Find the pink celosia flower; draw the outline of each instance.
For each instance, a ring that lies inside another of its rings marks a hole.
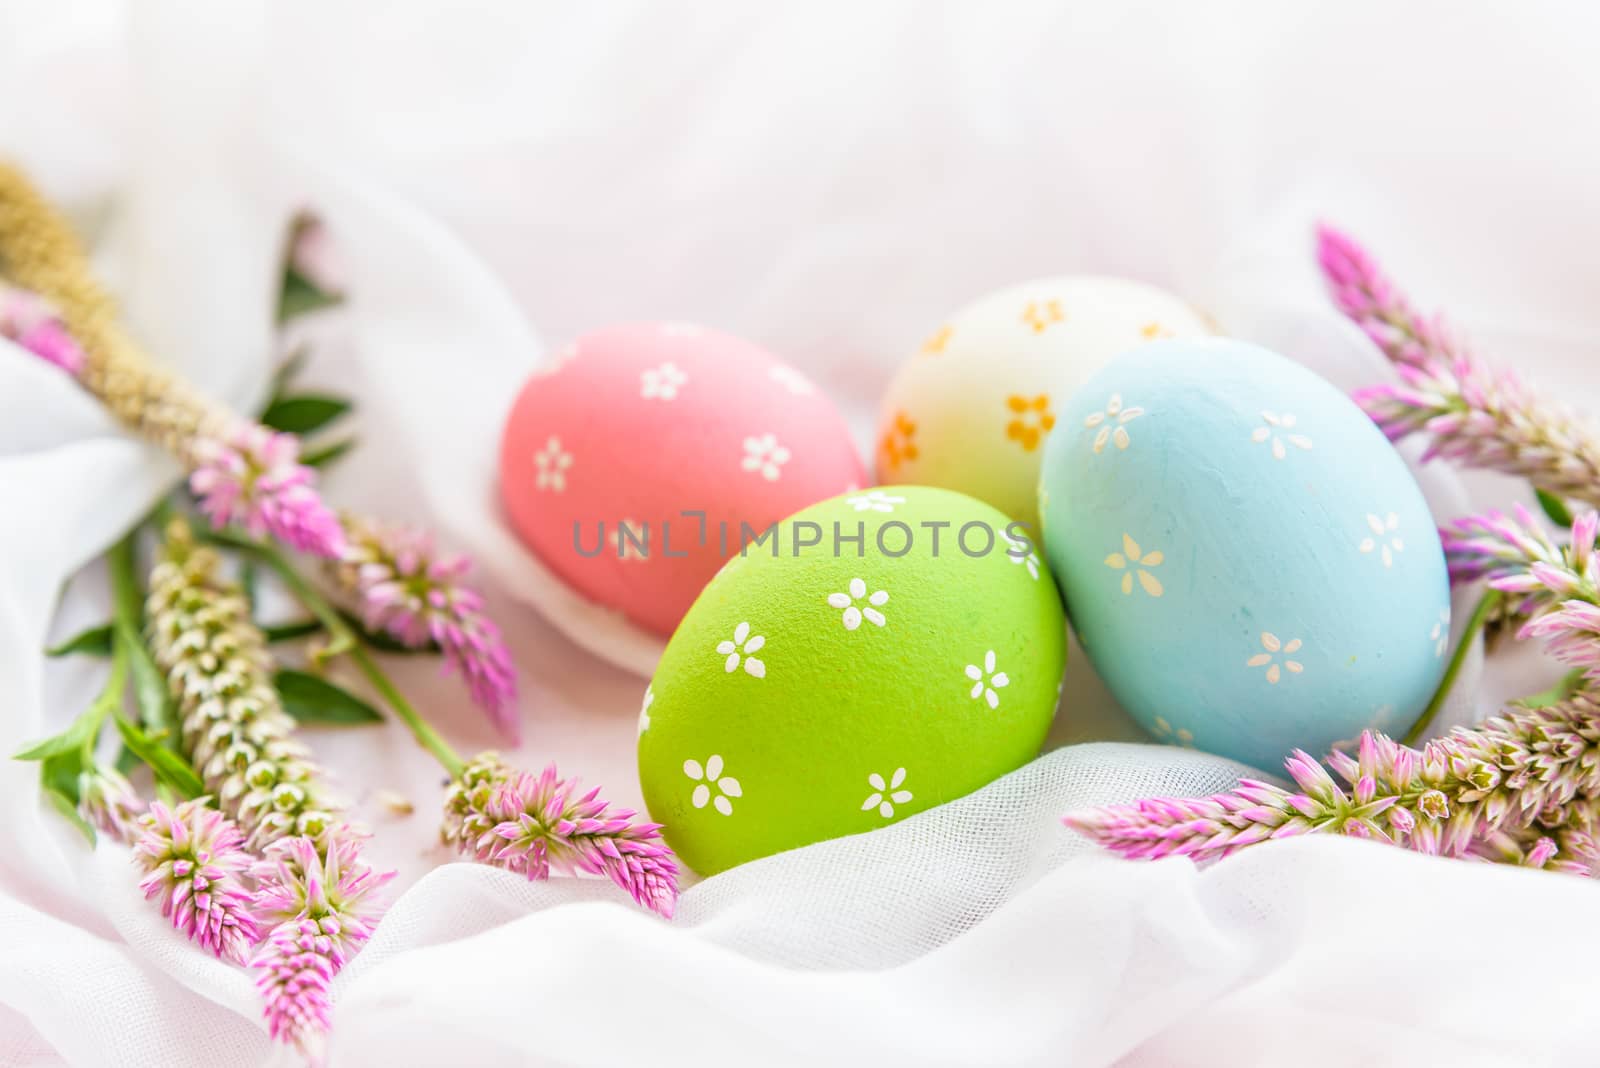
[[[510,768],[492,754],[483,754],[469,764],[446,798],[443,838],[478,861],[499,866],[536,880],[548,878],[551,869],[606,874],[640,904],[670,918],[677,899],[677,867],[670,849],[660,840],[660,824],[631,822],[635,814],[628,810],[609,810],[597,788],[577,797],[577,782],[561,780],[553,764],[536,776]]]
[[[348,543],[338,569],[339,584],[359,601],[367,628],[386,633],[412,648],[436,642],[449,663],[461,673],[473,698],[509,738],[518,739],[521,729],[515,710],[516,679],[512,661],[496,625],[485,614],[483,597],[463,580],[472,567],[467,557],[436,555],[426,533],[409,528],[387,528],[347,515],[344,522]]]
[[[1064,823],[1125,857],[1149,859],[1175,855],[1210,861],[1267,840],[1320,832],[1372,839],[1423,852],[1586,872],[1596,863],[1595,826],[1600,810],[1600,702],[1582,690],[1561,702],[1538,709],[1512,706],[1477,728],[1456,731],[1415,751],[1371,731],[1362,733],[1357,758],[1336,751],[1326,759],[1343,784],[1306,753],[1297,750],[1285,764],[1297,791],[1246,778],[1231,792],[1193,799],[1156,798],[1068,814]]]
[[[1547,492],[1600,504],[1600,439],[1559,405],[1535,394],[1507,371],[1494,371],[1482,364],[1451,336],[1439,319],[1428,320],[1417,313],[1367,252],[1347,236],[1328,226],[1318,230],[1318,258],[1337,306],[1365,332],[1396,365],[1401,385],[1380,385],[1357,391],[1354,397],[1392,441],[1419,432],[1428,438],[1427,458],[1442,456],[1467,464],[1524,476]]]
[[[131,842],[139,832],[139,817],[145,812],[145,805],[126,778],[117,770],[97,764],[79,776],[79,811],[81,816],[102,833],[117,841]]]
[[[1517,505],[1510,516],[1497,512],[1463,519],[1440,531],[1453,579],[1463,581],[1486,578],[1490,586],[1511,596],[1516,613],[1529,617],[1518,636],[1545,640],[1547,650],[1560,660],[1582,670],[1589,679],[1600,680],[1600,557],[1596,551],[1596,538],[1600,531],[1600,514],[1589,510],[1574,518],[1570,545],[1557,547],[1526,508]]]
[[[370,937],[381,912],[376,891],[396,873],[375,873],[359,856],[361,837],[348,828],[339,828],[328,836],[325,854],[319,854],[317,844],[306,837],[285,838],[268,847],[267,858],[255,868],[259,886],[253,902],[264,922],[276,923],[251,966],[260,970],[257,985],[266,1002],[264,1011],[272,1037],[314,1053],[331,1024],[329,990],[333,978]]]
[[[55,309],[46,301],[24,290],[0,282],[0,336],[8,339],[34,354],[74,375],[84,368],[85,354],[66,329]]]
[[[147,898],[160,896],[162,913],[182,933],[219,957],[242,963],[259,937],[258,923],[240,879],[253,859],[242,849],[242,836],[232,821],[200,799],[169,808],[157,800],[139,820],[142,831],[134,848],[134,858],[147,875],[140,885]]]
[[[235,524],[257,539],[269,535],[292,548],[318,556],[337,558],[346,544],[337,515],[323,503],[315,487],[315,471],[299,463],[299,441],[293,434],[277,433],[256,423],[240,420],[218,437],[203,437],[191,445],[195,464],[189,483],[202,511],[217,528]]]

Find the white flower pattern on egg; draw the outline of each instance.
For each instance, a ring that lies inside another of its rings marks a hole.
[[[1260,642],[1264,652],[1252,656],[1247,662],[1247,666],[1253,668],[1267,666],[1265,676],[1268,683],[1276,685],[1280,680],[1282,669],[1294,674],[1303,672],[1303,665],[1299,662],[1289,658],[1303,647],[1303,641],[1298,638],[1283,642],[1273,633],[1263,631],[1260,636]],[[1280,652],[1283,657],[1281,668],[1277,659]]]
[[[1092,441],[1092,451],[1096,454],[1102,454],[1109,440],[1119,450],[1126,450],[1132,442],[1126,424],[1144,415],[1144,408],[1135,406],[1124,407],[1120,392],[1110,395],[1105,411],[1091,413],[1084,421],[1084,426],[1090,429],[1099,428]]]
[[[786,364],[779,364],[771,367],[768,373],[769,378],[793,394],[799,396],[809,395],[815,392],[815,388],[811,382],[797,370]]]
[[[851,505],[856,512],[873,511],[883,513],[893,513],[896,505],[905,503],[905,498],[901,496],[892,496],[879,490],[872,490],[864,495],[847,498],[847,503]]]
[[[716,652],[724,657],[725,672],[731,674],[742,665],[746,673],[758,679],[765,677],[765,663],[753,655],[765,647],[765,636],[751,634],[751,624],[745,620],[736,627],[732,640],[722,640],[716,648]]]
[[[769,433],[758,436],[746,437],[743,443],[745,454],[741,462],[742,470],[749,472],[759,472],[766,481],[775,481],[780,478],[782,466],[791,459],[790,450],[778,442],[774,434]]]
[[[1003,534],[1010,546],[1004,555],[1013,565],[1023,565],[1030,576],[1034,581],[1038,581],[1040,563],[1039,558],[1032,548],[1031,542],[1024,539],[1015,538],[1007,532]],[[1023,552],[1024,548],[1029,551]]]
[[[547,442],[545,448],[535,453],[533,457],[536,469],[535,486],[538,491],[549,490],[556,493],[563,493],[566,487],[566,473],[573,465],[573,456],[564,450],[558,437],[552,435]]]
[[[655,698],[653,691],[653,685],[647,685],[647,689],[643,695],[638,723],[638,734],[642,735],[649,728],[651,720],[650,715],[650,708]]]
[[[647,369],[641,372],[641,397],[645,399],[657,399],[668,401],[675,399],[680,388],[689,381],[688,375],[673,362],[668,361],[655,368]]]
[[[889,593],[880,589],[868,596],[866,584],[862,578],[853,578],[848,585],[848,593],[836,592],[828,595],[827,602],[831,607],[842,610],[842,622],[845,630],[854,631],[859,627],[863,618],[879,627],[886,626],[886,617],[879,609],[889,601]]]
[[[1174,744],[1182,748],[1194,749],[1195,745],[1193,733],[1185,728],[1179,728],[1175,730],[1172,724],[1162,716],[1157,716],[1154,720],[1153,732],[1157,738],[1167,744]]]
[[[867,812],[876,808],[881,818],[888,819],[894,816],[894,805],[910,802],[914,796],[912,792],[902,788],[908,775],[905,767],[899,767],[888,779],[876,772],[870,774],[867,780],[872,792],[861,805],[861,812]]]
[[[1296,425],[1296,416],[1288,413],[1281,414],[1268,410],[1263,410],[1260,414],[1266,425],[1256,428],[1251,435],[1251,440],[1257,443],[1270,442],[1270,449],[1274,459],[1282,461],[1286,458],[1287,452],[1284,444],[1285,440],[1296,448],[1310,451],[1313,447],[1313,441],[1305,435],[1291,432]]]
[[[1141,548],[1128,533],[1123,534],[1122,552],[1114,552],[1105,558],[1104,564],[1109,568],[1123,572],[1120,585],[1124,595],[1131,595],[1135,576],[1144,592],[1152,597],[1159,598],[1165,593],[1162,584],[1147,568],[1159,566],[1164,562],[1164,554],[1159,550],[1141,554]]]
[[[731,798],[742,798],[742,786],[736,778],[723,775],[724,761],[721,755],[714,754],[708,758],[703,766],[695,759],[684,760],[683,769],[685,776],[696,783],[691,795],[691,803],[695,809],[705,808],[708,803],[722,816],[731,816],[733,812]]]
[[[1363,538],[1357,547],[1362,554],[1369,554],[1377,551],[1385,568],[1392,567],[1395,555],[1404,550],[1404,541],[1398,536],[1399,519],[1397,513],[1389,512],[1385,518],[1369,512],[1365,518],[1372,535]]]
[[[1448,605],[1441,609],[1430,631],[1429,636],[1434,645],[1436,659],[1444,656],[1448,647],[1450,635],[1451,610]]]
[[[987,651],[982,668],[972,663],[966,666],[965,673],[968,679],[974,682],[969,694],[972,699],[984,698],[991,710],[996,709],[1001,701],[997,691],[1009,685],[1009,678],[1006,672],[996,671],[996,655],[993,649]]]

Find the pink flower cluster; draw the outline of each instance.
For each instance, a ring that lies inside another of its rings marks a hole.
[[[291,434],[279,433],[254,422],[239,420],[223,435],[202,438],[191,446],[195,464],[189,483],[202,511],[216,528],[236,526],[258,539],[269,536],[294,550],[336,560],[345,550],[345,534],[336,514],[324,504],[316,488],[316,472],[299,462],[299,439]]]
[[[501,867],[537,881],[548,877],[552,869],[604,874],[633,897],[636,902],[670,919],[678,894],[676,862],[670,849],[660,839],[660,824],[632,822],[635,812],[609,809],[596,788],[578,797],[577,782],[561,779],[552,764],[537,776],[507,767],[492,754],[484,754],[470,763],[447,797],[443,834],[447,842],[481,862]]]
[[[249,950],[259,939],[258,922],[242,880],[253,860],[244,849],[242,835],[234,823],[202,801],[188,801],[171,808],[157,800],[139,820],[143,831],[135,845],[134,857],[146,875],[140,885],[147,898],[159,898],[162,912],[181,933],[217,956],[244,964]]]
[[[521,729],[514,705],[517,691],[514,665],[499,630],[484,610],[483,596],[464,581],[472,566],[466,556],[437,554],[427,533],[411,528],[386,527],[348,516],[345,527],[349,540],[337,572],[342,587],[360,602],[366,626],[414,647],[437,642],[448,663],[461,674],[473,698],[509,739],[517,740]]]

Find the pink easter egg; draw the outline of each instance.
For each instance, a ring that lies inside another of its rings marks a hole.
[[[582,336],[564,351],[554,368],[536,373],[522,389],[506,422],[501,449],[501,495],[515,531],[542,563],[585,598],[621,612],[644,629],[668,636],[721,564],[774,523],[811,504],[865,484],[865,475],[844,420],[829,399],[800,373],[750,341],[687,323],[642,323],[608,327]],[[770,552],[770,542],[748,550]]]

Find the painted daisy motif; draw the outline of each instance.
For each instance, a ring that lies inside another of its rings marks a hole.
[[[742,470],[749,472],[758,472],[766,481],[775,481],[780,478],[782,466],[792,458],[788,448],[778,443],[776,436],[769,433],[758,436],[745,438],[743,444],[745,453],[741,462]]]
[[[1125,532],[1122,542],[1123,552],[1114,552],[1105,558],[1104,563],[1108,568],[1122,571],[1121,590],[1126,595],[1131,595],[1135,578],[1143,591],[1152,597],[1162,597],[1164,589],[1160,581],[1145,568],[1160,566],[1164,561],[1164,554],[1160,551],[1141,552],[1141,547]]]
[[[1299,674],[1304,670],[1302,664],[1292,659],[1287,659],[1302,648],[1303,642],[1298,638],[1284,642],[1271,632],[1261,632],[1260,642],[1264,652],[1256,654],[1247,661],[1247,666],[1253,668],[1266,666],[1266,680],[1271,684],[1277,684],[1282,676],[1278,660],[1279,654],[1283,657],[1281,668],[1295,674]]]
[[[1158,716],[1154,719],[1153,732],[1158,739],[1168,744],[1175,744],[1183,748],[1191,749],[1195,748],[1193,733],[1185,728],[1174,729],[1173,725],[1164,717]]]
[[[645,399],[659,399],[669,401],[675,399],[680,388],[689,381],[688,375],[674,363],[669,361],[655,368],[647,369],[641,372],[641,397]]]
[[[924,354],[937,355],[942,353],[954,333],[954,328],[949,325],[943,325],[924,342],[921,350]]]
[[[1030,452],[1037,449],[1042,439],[1055,426],[1055,417],[1050,408],[1050,400],[1047,394],[1040,394],[1031,398],[1014,394],[1007,397],[1006,406],[1011,416],[1006,429],[1007,438],[1018,442],[1024,450]]]
[[[870,511],[884,513],[893,513],[896,505],[905,503],[905,498],[901,496],[893,496],[879,490],[873,490],[863,495],[847,498],[847,503],[851,505],[856,512],[863,512]]]
[[[997,691],[1006,687],[1010,683],[1007,674],[996,670],[996,653],[990,649],[986,654],[983,667],[972,664],[966,665],[965,672],[968,679],[974,682],[969,694],[972,699],[983,697],[991,710],[996,709],[1000,700]]]
[[[903,411],[896,413],[890,426],[880,439],[879,450],[883,455],[886,469],[896,472],[904,462],[916,461],[919,455],[919,450],[916,440],[917,423]]]
[[[535,485],[537,490],[542,491],[549,490],[556,493],[563,493],[566,487],[566,472],[573,466],[573,458],[571,454],[564,451],[558,437],[551,436],[543,449],[535,453],[533,458],[536,469]]]
[[[1281,415],[1264,409],[1260,414],[1266,425],[1258,427],[1251,433],[1251,440],[1257,443],[1270,442],[1271,452],[1274,458],[1281,461],[1287,456],[1285,441],[1300,450],[1310,450],[1314,447],[1311,439],[1301,434],[1291,432],[1296,424],[1296,416],[1286,413]]]
[[[1429,638],[1434,644],[1436,658],[1442,658],[1447,651],[1450,635],[1451,609],[1448,605],[1441,609],[1429,633]]]
[[[1108,442],[1115,445],[1118,450],[1126,450],[1132,441],[1125,425],[1144,415],[1144,408],[1135,406],[1125,407],[1121,397],[1118,393],[1111,395],[1104,411],[1092,413],[1085,419],[1084,426],[1090,429],[1099,428],[1092,442],[1092,449],[1095,454],[1102,454]]]
[[[1395,555],[1404,550],[1404,543],[1397,533],[1399,519],[1396,513],[1390,512],[1385,518],[1369,512],[1365,517],[1367,525],[1372,534],[1362,539],[1357,548],[1362,554],[1378,553],[1385,568],[1391,568]]]
[[[638,732],[641,736],[650,727],[650,708],[654,701],[653,686],[648,686],[643,696],[638,722]]]
[[[1064,321],[1065,317],[1062,303],[1058,298],[1049,300],[1028,302],[1020,318],[1036,333],[1042,333],[1050,326]]]
[[[736,778],[723,775],[724,763],[722,756],[714,754],[708,758],[703,766],[699,761],[692,759],[685,760],[683,767],[685,776],[696,783],[691,794],[691,803],[695,809],[704,809],[708,803],[721,815],[732,816],[733,807],[730,799],[742,797],[742,786]]]
[[[901,788],[906,780],[907,770],[901,766],[887,780],[881,775],[875,772],[868,776],[867,780],[872,792],[861,805],[861,811],[866,812],[876,808],[880,816],[886,819],[892,818],[895,810],[893,805],[906,803],[914,799],[912,792]]]
[[[886,626],[886,617],[879,609],[889,601],[889,594],[883,590],[877,590],[868,596],[866,584],[861,578],[853,578],[848,585],[848,593],[838,592],[828,595],[827,602],[830,606],[841,610],[844,629],[852,631],[858,628],[864,618],[878,627]]]
[[[795,395],[808,395],[815,392],[815,387],[806,377],[797,370],[786,364],[779,364],[772,367],[768,373],[770,379]]]
[[[759,635],[751,635],[751,625],[746,621],[736,627],[732,640],[722,640],[716,648],[716,652],[725,657],[725,673],[732,673],[739,669],[742,663],[745,673],[757,678],[765,678],[765,663],[753,655],[764,647],[766,637]]]
[[[1040,562],[1038,556],[1032,549],[1032,543],[1022,539],[1017,539],[1006,533],[1004,535],[1011,546],[1004,555],[1014,565],[1024,566],[1032,579],[1038,581]]]

